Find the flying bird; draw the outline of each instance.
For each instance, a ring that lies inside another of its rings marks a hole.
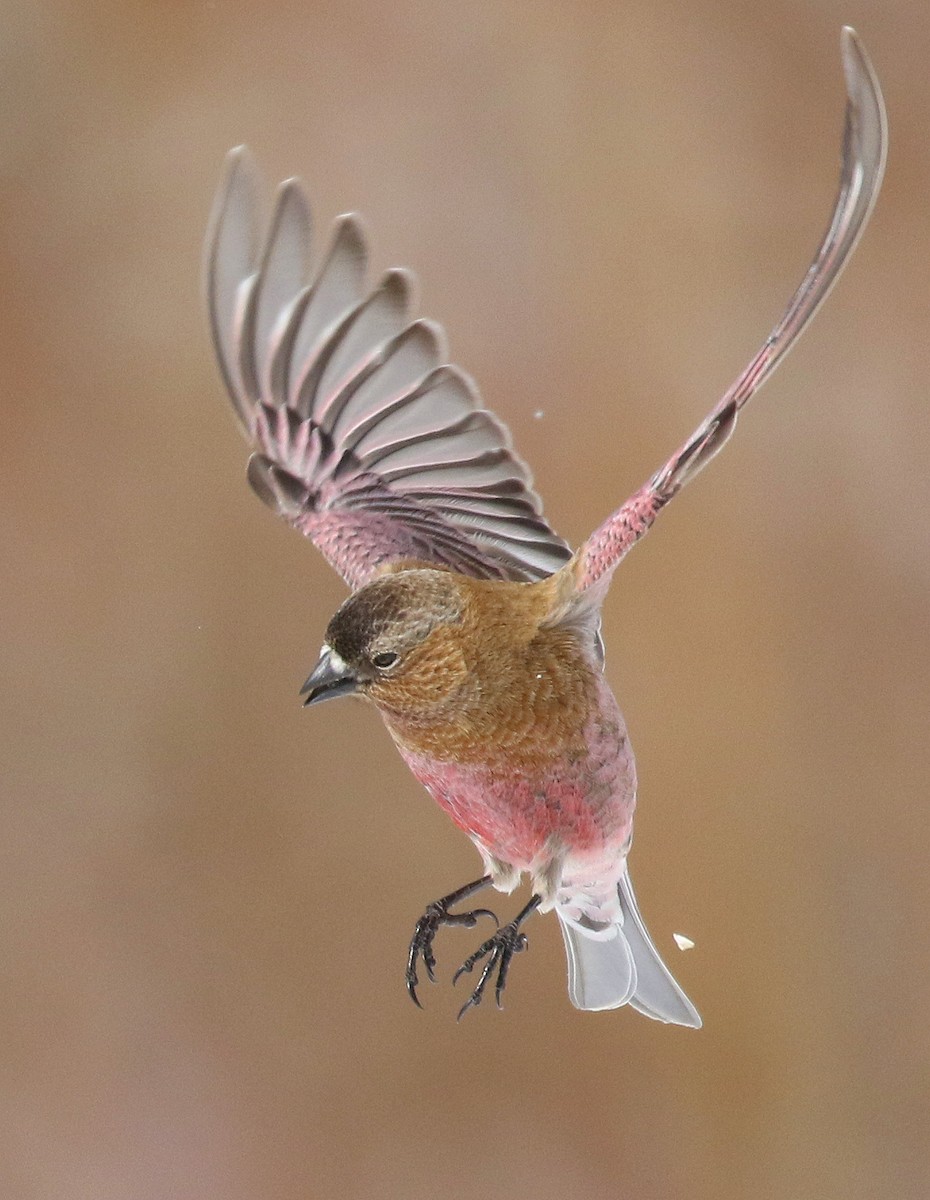
[[[528,904],[480,944],[455,975],[478,971],[460,1015],[481,1002],[492,979],[499,1006],[513,956],[527,946],[523,925],[533,911],[556,911],[566,945],[570,1000],[581,1010],[604,1010],[627,1004],[656,1020],[699,1028],[700,1015],[664,965],[638,910],[628,866],[636,792],[634,759],[624,721],[603,670],[600,611],[615,569],[669,501],[716,455],[734,431],[738,413],[792,347],[839,275],[870,215],[883,173],[887,130],[880,86],[853,29],[842,30],[842,52],[847,94],[839,191],[828,229],[810,267],[780,322],[735,382],[683,446],[573,553],[548,523],[504,424],[484,407],[472,379],[446,360],[444,332],[436,323],[410,317],[411,276],[394,268],[368,291],[366,235],[354,214],[338,218],[328,248],[314,265],[310,208],[297,179],[282,183],[265,233],[256,171],[245,148],[231,150],[207,233],[206,282],[213,341],[227,389],[251,450],[247,479],[262,500],[314,543],[352,591],[328,624],[320,658],[302,689],[308,705],[351,693],[373,702],[412,773],[478,848],[483,875],[428,906],[416,925],[406,963],[406,989],[418,1005],[419,970],[435,981],[434,940],[442,925],[474,926],[490,910],[458,908],[486,885],[510,893],[526,873],[533,888]]]

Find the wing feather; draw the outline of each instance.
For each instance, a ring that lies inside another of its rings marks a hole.
[[[296,180],[287,180],[279,189],[254,292],[255,319],[254,330],[254,360],[253,371],[259,396],[272,394],[272,376],[277,347],[285,333],[296,301],[307,284],[312,252],[312,220],[309,207]]]
[[[242,291],[257,268],[257,245],[259,180],[251,156],[244,146],[230,152],[226,175],[216,199],[207,236],[206,282],[211,331],[222,374],[237,413],[244,424],[248,425],[248,406],[239,360],[241,333]]]
[[[581,603],[596,607],[605,592],[614,570],[632,546],[645,534],[663,507],[720,451],[733,432],[739,412],[790,351],[827,296],[857,244],[874,207],[883,176],[887,143],[886,115],[880,85],[866,53],[854,30],[844,27],[841,44],[847,94],[839,187],[830,221],[810,267],[776,327],[705,420],[655,475],[595,531],[575,557],[571,567]]]
[[[413,399],[425,379],[438,367],[444,352],[441,328],[420,319],[409,326],[384,349],[376,373],[374,369],[340,397],[341,403],[334,402],[327,413],[330,436],[349,449],[401,401]],[[441,398],[434,395],[434,402],[441,406]]]
[[[363,300],[368,254],[364,232],[358,219],[351,214],[337,219],[330,248],[306,300],[291,352],[287,403],[303,417],[310,415],[315,397],[315,387],[323,366],[338,342],[337,335],[343,323]]]

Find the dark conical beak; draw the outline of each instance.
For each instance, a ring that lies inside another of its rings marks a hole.
[[[345,662],[330,648],[324,647],[320,659],[300,690],[300,695],[306,695],[305,706],[337,697],[354,693],[357,689],[358,681]]]

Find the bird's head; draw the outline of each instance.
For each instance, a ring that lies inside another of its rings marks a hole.
[[[320,659],[301,690],[308,705],[349,693],[365,696],[382,708],[407,712],[435,710],[458,691],[468,673],[463,645],[463,616],[468,601],[457,576],[449,572],[429,569],[410,569],[380,577],[354,592],[337,611],[328,625]]]

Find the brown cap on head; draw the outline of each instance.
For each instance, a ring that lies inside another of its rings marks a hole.
[[[363,669],[380,653],[401,654],[422,642],[436,625],[456,623],[461,617],[463,598],[455,576],[447,572],[425,569],[417,569],[384,576],[365,586],[346,600],[331,620],[326,632],[326,642],[347,664]]]

